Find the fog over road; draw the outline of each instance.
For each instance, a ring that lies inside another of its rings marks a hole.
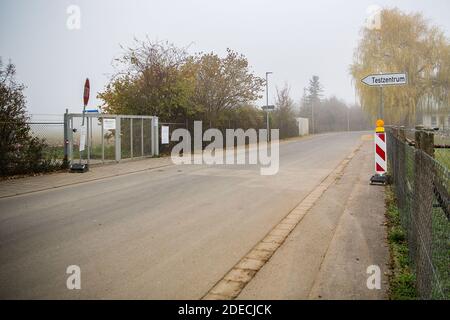
[[[258,166],[200,166],[192,165],[172,166],[7,198],[0,199],[0,298],[62,298],[66,299],[97,298],[199,299],[355,148],[359,145],[363,132],[324,134],[280,144],[280,170],[276,176],[261,176]],[[66,267],[77,264],[81,269],[81,290],[67,290],[66,285]]]

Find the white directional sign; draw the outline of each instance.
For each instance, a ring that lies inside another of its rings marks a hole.
[[[405,73],[391,73],[387,74],[377,74],[369,75],[361,80],[364,84],[371,86],[379,86],[398,85],[402,85],[407,84],[407,74]]]

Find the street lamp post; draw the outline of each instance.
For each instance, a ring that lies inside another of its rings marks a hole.
[[[347,105],[347,130],[349,133],[350,129],[350,125],[349,116],[350,109]]]
[[[268,75],[274,73],[272,72],[266,72],[266,107],[266,120],[267,138],[268,143],[269,141],[269,111],[268,90]]]

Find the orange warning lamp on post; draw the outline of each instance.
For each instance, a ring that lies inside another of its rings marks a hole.
[[[382,119],[378,119],[376,122],[376,131],[377,133],[384,132],[385,132],[384,125],[384,121]]]

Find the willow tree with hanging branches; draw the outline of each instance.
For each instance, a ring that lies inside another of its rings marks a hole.
[[[354,60],[350,67],[350,71],[363,109],[374,118],[377,116],[380,103],[380,93],[379,88],[366,86],[360,80],[370,74],[404,72],[408,73],[408,84],[403,86],[387,86],[383,88],[384,106],[384,119],[389,124],[413,125],[420,122],[420,111],[448,108],[449,104],[450,62],[450,49],[449,40],[441,29],[432,25],[419,13],[406,14],[395,8],[381,10],[379,28],[363,28],[361,32],[362,36],[354,54]]]

